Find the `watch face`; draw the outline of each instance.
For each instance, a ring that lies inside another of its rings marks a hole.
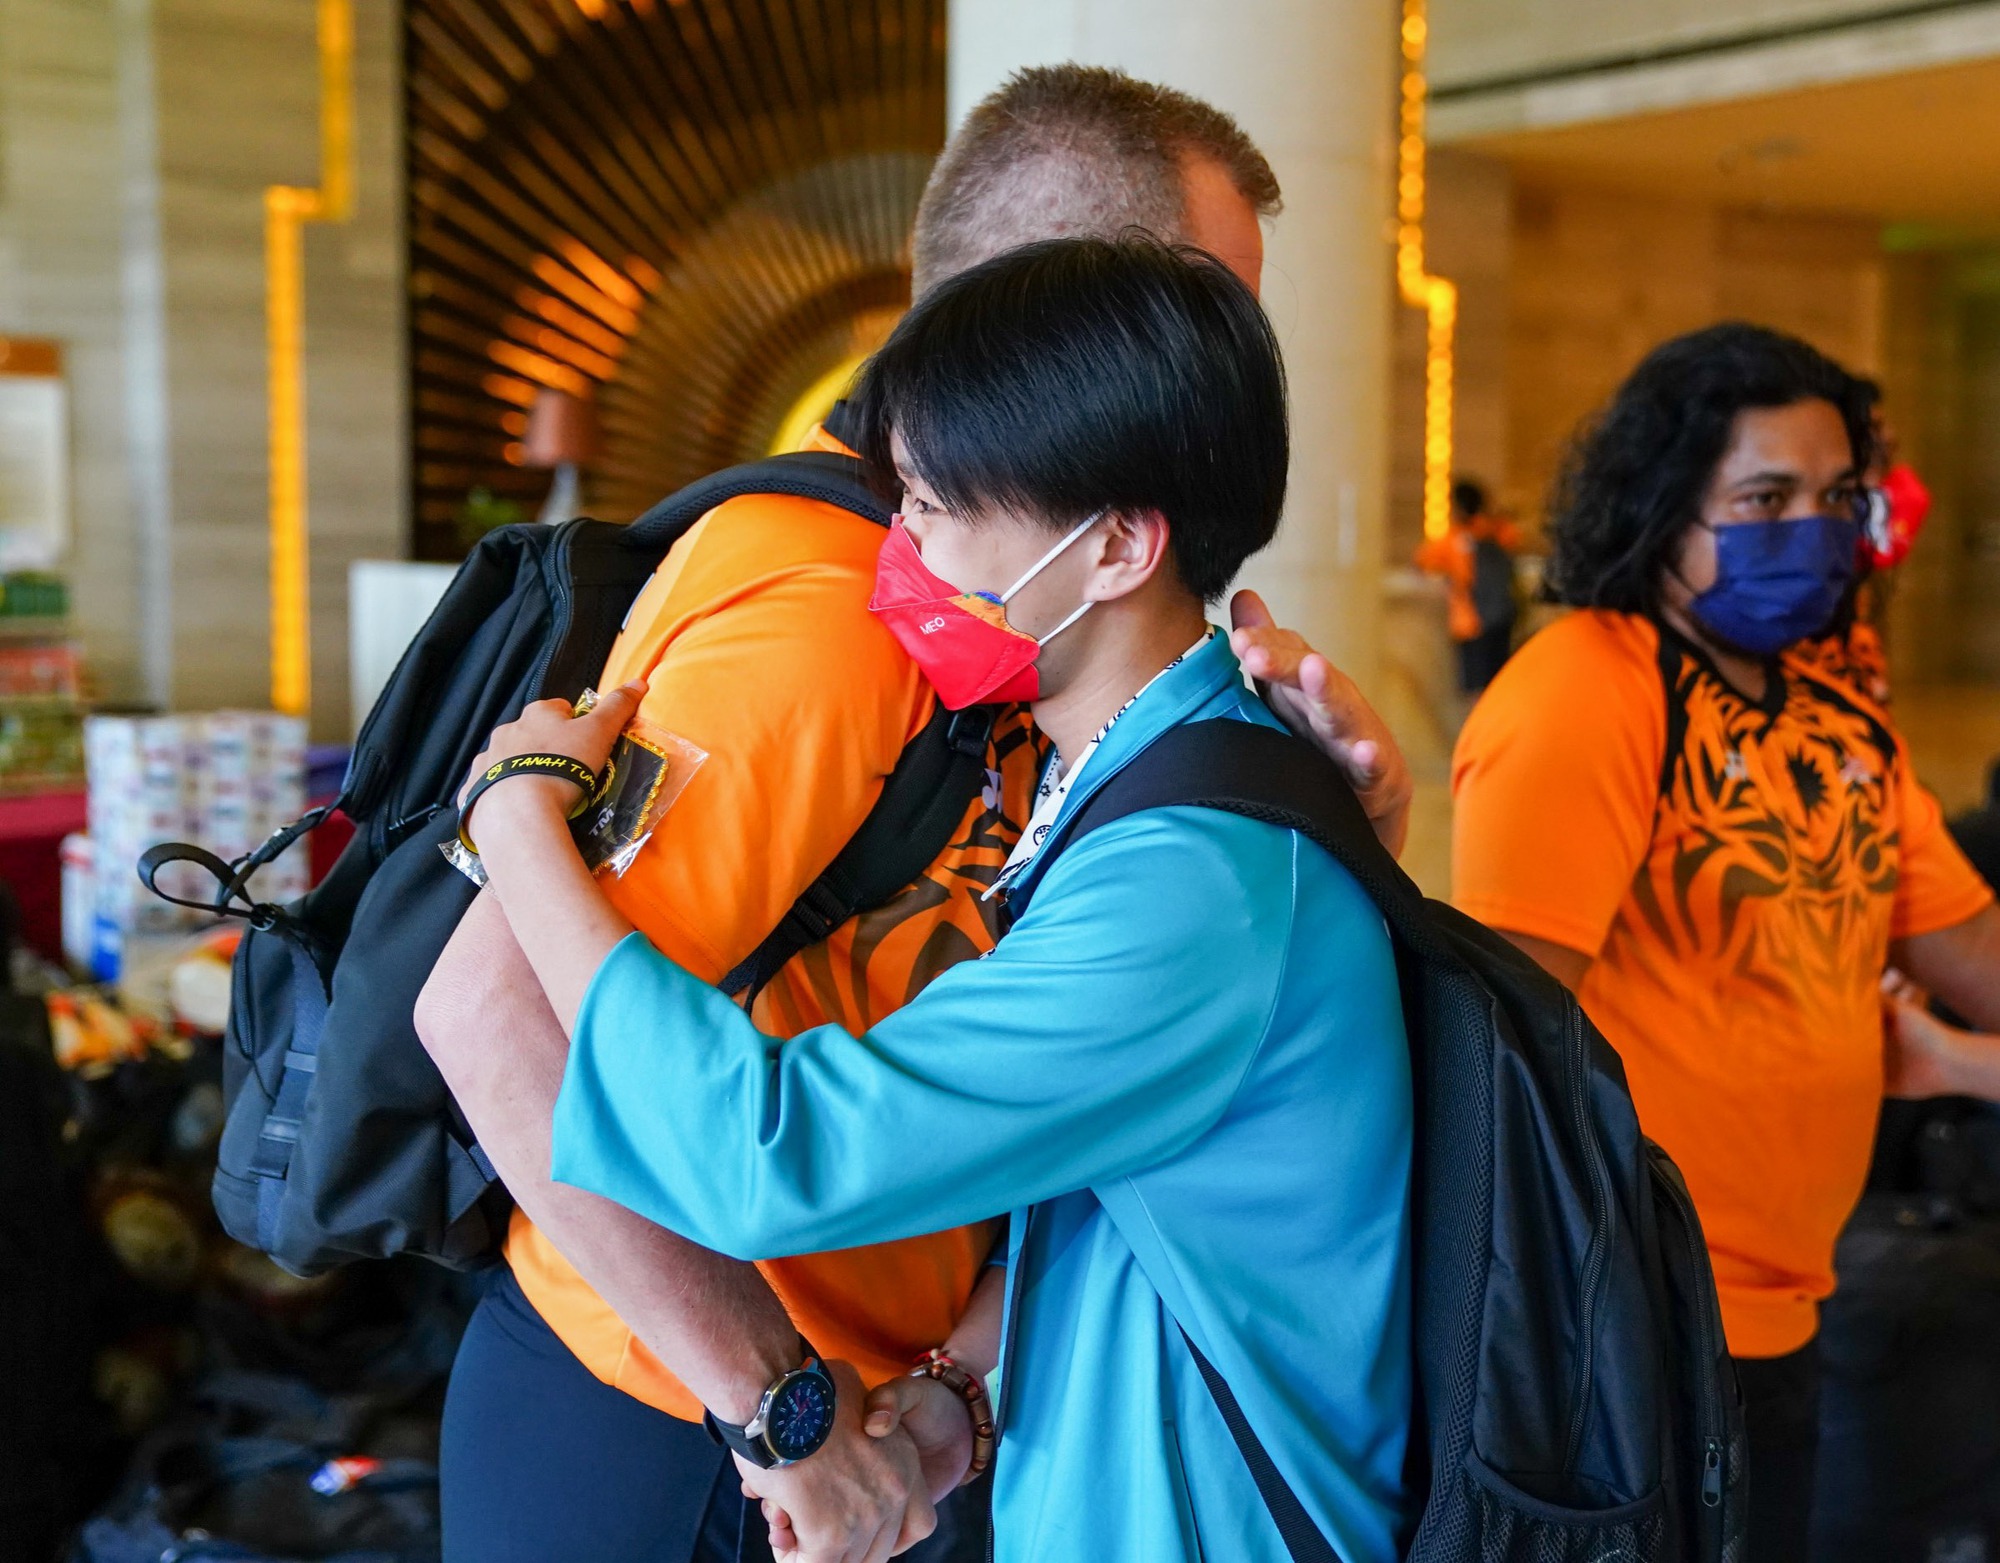
[[[766,1440],[780,1460],[801,1460],[818,1450],[832,1430],[835,1412],[835,1399],[832,1381],[821,1372],[803,1371],[791,1375],[774,1394],[766,1416]]]

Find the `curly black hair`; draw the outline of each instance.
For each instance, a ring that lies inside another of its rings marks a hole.
[[[1699,518],[1702,499],[1729,442],[1735,417],[1744,409],[1788,406],[1808,399],[1824,399],[1840,411],[1858,467],[1865,468],[1872,454],[1874,388],[1802,340],[1745,322],[1726,322],[1673,339],[1652,350],[1573,443],[1555,485],[1550,504],[1551,554],[1545,578],[1545,593],[1555,603],[1639,613],[1657,612],[1664,570],[1682,533]]]

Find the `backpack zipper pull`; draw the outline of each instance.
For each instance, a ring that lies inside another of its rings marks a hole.
[[[1701,1500],[1705,1507],[1714,1508],[1721,1504],[1723,1493],[1723,1447],[1720,1440],[1712,1438],[1705,1443],[1704,1468],[1701,1489]]]

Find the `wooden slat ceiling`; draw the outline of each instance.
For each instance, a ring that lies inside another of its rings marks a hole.
[[[604,445],[586,478],[592,513],[623,520],[694,476],[761,452],[796,396],[835,364],[878,339],[908,296],[906,237],[925,172],[944,136],[944,0],[409,0],[406,34],[416,546],[420,557],[454,558],[463,551],[456,517],[479,487],[536,511],[550,478],[517,464],[527,407],[544,384],[592,397]]]

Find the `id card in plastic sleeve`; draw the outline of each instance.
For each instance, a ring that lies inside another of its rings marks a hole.
[[[594,872],[609,872],[622,878],[660,821],[707,758],[707,752],[678,735],[640,719],[628,725],[613,748],[604,781],[593,804],[574,823],[573,830],[587,866]]]

